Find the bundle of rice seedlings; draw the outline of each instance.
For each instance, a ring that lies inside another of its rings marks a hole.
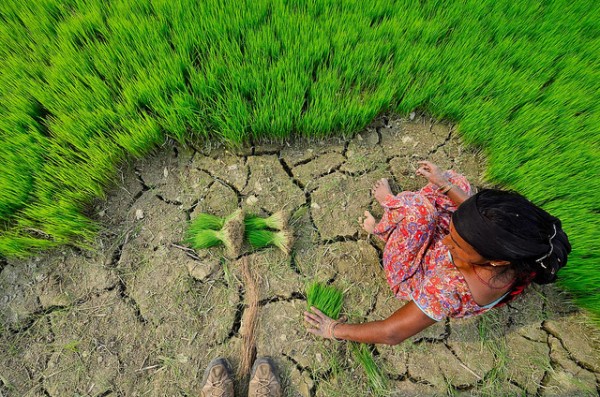
[[[225,222],[225,218],[220,217],[210,214],[204,213],[200,213],[190,224],[188,228],[187,233],[189,237],[196,235],[200,231],[209,229],[212,230],[221,230]]]
[[[249,231],[268,229],[279,230],[283,230],[287,228],[287,220],[288,216],[282,211],[278,211],[271,215],[270,217],[264,218],[254,214],[247,214],[244,221],[246,230]]]
[[[208,214],[200,214],[189,227],[187,232],[186,243],[190,244],[194,249],[202,249],[212,247],[223,243],[226,248],[228,257],[235,258],[240,255],[243,242],[244,232],[244,215],[243,210],[239,209],[226,218],[221,218]]]
[[[307,304],[308,308],[315,307],[329,317],[337,320],[339,317],[343,301],[343,292],[332,286],[328,286],[319,282],[313,282],[306,288]]]
[[[293,236],[291,232],[287,230],[276,231],[266,230],[248,230],[245,234],[248,241],[253,248],[260,249],[270,245],[274,245],[283,251],[286,255],[290,254],[293,243]]]
[[[372,353],[367,344],[354,342],[350,342],[349,347],[352,354],[355,359],[364,369],[368,380],[376,395],[384,395],[387,388],[387,380],[373,358]]]

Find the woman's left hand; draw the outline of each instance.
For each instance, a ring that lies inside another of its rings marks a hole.
[[[449,183],[442,170],[438,166],[431,162],[427,161],[419,161],[420,168],[417,169],[416,174],[427,178],[430,183],[434,184],[439,187],[446,185]]]
[[[333,339],[333,329],[335,324],[341,322],[332,319],[323,313],[315,307],[310,307],[312,312],[308,311],[304,311],[304,321],[308,324],[307,331],[313,334],[329,339]],[[312,328],[308,327],[312,325]]]

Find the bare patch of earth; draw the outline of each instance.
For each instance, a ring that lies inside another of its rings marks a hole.
[[[197,150],[173,147],[123,168],[107,200],[96,204],[97,220],[105,227],[92,253],[66,248],[23,261],[11,260],[2,263],[0,277],[0,396],[198,396],[204,368],[214,357],[225,356],[238,370],[242,351],[243,318],[248,305],[247,289],[238,262],[226,260],[220,248],[195,253],[182,245],[186,223],[202,211],[225,216],[240,207],[263,216],[282,209],[288,211],[296,240],[290,257],[274,249],[246,253],[258,286],[258,322],[255,335],[257,355],[274,357],[287,396],[362,396],[370,393],[365,374],[348,352],[346,344],[312,338],[305,330],[301,315],[306,306],[304,286],[313,279],[330,282],[346,291],[345,312],[353,322],[383,319],[403,305],[389,293],[380,263],[382,245],[362,232],[357,220],[365,209],[381,214],[369,192],[375,180],[388,176],[394,191],[419,189],[425,182],[414,175],[418,160],[427,159],[465,174],[475,187],[481,187],[484,164],[481,154],[460,144],[453,127],[424,118],[413,120],[382,117],[350,139],[259,145],[234,153],[221,148]],[[579,312],[554,286],[533,287],[522,299],[478,318],[441,322],[398,346],[373,346],[375,359],[389,379],[390,395],[402,396],[462,394],[467,395],[598,395],[600,371],[600,336],[583,312]],[[245,390],[244,379],[236,379],[237,391]]]

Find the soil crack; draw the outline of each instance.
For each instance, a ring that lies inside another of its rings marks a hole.
[[[300,373],[304,373],[304,372],[308,373],[313,382],[312,386],[309,390],[309,395],[312,397],[316,396],[316,392],[320,379],[327,380],[331,377],[332,371],[333,370],[329,370],[317,377],[314,373],[311,368],[302,366],[299,362],[292,357],[282,351],[283,358],[284,357],[293,364]]]
[[[447,317],[445,321],[445,326],[444,333],[437,337],[425,337],[417,338],[413,343],[416,345],[424,343],[438,344],[441,343],[447,346],[447,340],[451,333],[450,321]]]
[[[0,275],[4,269],[8,264],[8,262],[5,257],[0,256]]]
[[[206,193],[194,201],[190,207],[186,209],[184,209],[184,213],[186,214],[186,220],[189,221],[191,220],[191,214],[200,203],[201,202],[205,199],[208,194],[208,193],[212,187],[216,182],[214,180],[209,182],[209,183],[205,189]]]
[[[484,379],[479,375],[464,362],[463,361],[452,347],[446,342],[444,342],[445,347],[447,348],[456,359],[459,363],[460,366],[468,372],[477,378],[478,382],[482,381]],[[467,390],[475,386],[476,385],[469,384],[465,385],[452,385],[458,390]],[[469,387],[467,388],[464,387]]]
[[[583,369],[593,373],[598,374],[592,367],[585,363],[577,359],[566,346],[562,338],[557,334],[551,331],[547,326],[546,321],[542,322],[542,328],[547,334],[552,336],[556,338],[560,343],[561,347],[567,352],[568,358],[578,366]]]
[[[440,148],[445,146],[451,139],[453,134],[453,128],[450,128],[448,135],[443,142],[439,144],[434,148],[429,151],[427,155],[430,156],[436,153]]]
[[[367,311],[366,310],[365,317],[371,316],[370,315],[375,311],[377,304],[378,300],[378,296],[380,291],[379,286],[375,294],[373,294],[372,299],[373,299],[371,304]]]
[[[310,224],[317,235],[318,241],[321,241],[321,234],[319,229],[316,225],[312,212],[312,199],[311,192],[305,190],[305,198],[306,204],[308,207],[308,212]]]
[[[177,200],[171,200],[166,198],[159,194],[154,195],[160,200],[166,203],[167,204],[173,205],[178,207],[183,205],[183,203]]]
[[[239,189],[238,189],[233,185],[219,177],[215,175],[208,170],[203,168],[195,168],[198,170],[206,173],[207,174],[216,181],[227,187],[228,187],[234,191],[237,197],[238,201],[238,206],[242,204],[243,200],[243,196]]]
[[[230,330],[228,334],[221,342],[217,343],[217,345],[221,345],[230,340],[234,337],[239,334],[240,329],[243,315],[246,308],[246,304],[244,303],[245,299],[245,292],[242,285],[239,285],[238,290],[238,296],[239,302],[237,305],[236,312],[234,318],[233,323]]]
[[[302,275],[302,273],[296,262],[296,257],[294,252],[292,252],[290,257],[290,261],[289,264],[291,269],[298,275]]]
[[[293,292],[288,296],[277,295],[275,296],[263,299],[258,302],[259,306],[263,307],[264,306],[271,303],[282,302],[290,302],[296,300],[306,300],[306,297],[302,292],[296,291],[294,292]]]
[[[129,306],[133,308],[136,319],[142,324],[145,325],[148,321],[142,316],[140,308],[136,300],[127,293],[127,285],[119,275],[119,280],[116,286],[120,298],[124,300]]]
[[[355,234],[349,235],[337,236],[329,239],[321,240],[324,245],[328,245],[333,244],[340,242],[345,242],[350,241],[357,242],[360,240],[358,236],[358,232],[353,233]]]
[[[112,245],[109,251],[113,250],[110,258],[105,261],[104,265],[108,267],[114,268],[118,266],[120,262],[123,251],[124,246],[129,242],[129,237],[135,226],[132,226],[123,234],[118,237],[116,242]]]
[[[144,192],[152,189],[156,187],[154,186],[148,185],[143,178],[142,173],[140,169],[136,167],[134,170],[136,176],[139,183],[141,184],[142,188],[142,192]]]
[[[291,179],[294,184],[302,190],[305,191],[305,187],[294,175],[291,168],[289,166],[281,156],[278,156],[278,158],[279,162],[286,173]]]

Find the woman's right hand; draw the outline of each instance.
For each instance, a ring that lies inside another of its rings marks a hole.
[[[443,171],[436,165],[431,162],[427,161],[419,161],[420,166],[415,173],[428,179],[432,183],[440,187],[448,184],[449,182],[447,178],[443,176]]]

